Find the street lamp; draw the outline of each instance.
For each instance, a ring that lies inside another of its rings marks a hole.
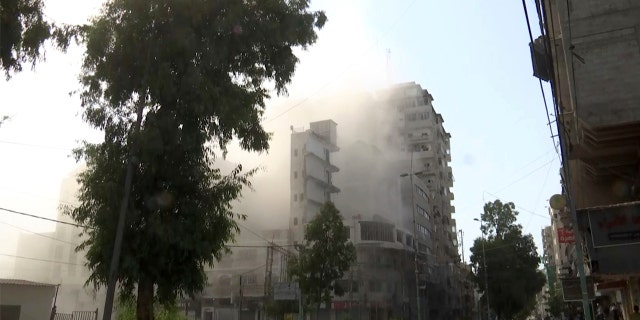
[[[411,173],[406,173],[400,174],[400,177],[405,177],[409,176],[410,182],[412,212],[413,226],[413,235],[414,257],[415,278],[416,286],[416,300],[417,316],[417,320],[421,320],[420,288],[419,281],[418,251],[417,238],[416,233],[416,215],[415,190],[415,186],[413,180],[413,175],[417,175],[423,172],[413,172],[413,150],[411,153],[411,163],[410,167]]]
[[[472,219],[481,223],[482,240],[483,262],[484,266],[485,286],[486,297],[487,311],[487,320],[491,320],[489,296],[488,281],[488,271],[486,263],[485,239],[485,232],[486,231],[482,230],[483,225],[483,221],[477,218]]]

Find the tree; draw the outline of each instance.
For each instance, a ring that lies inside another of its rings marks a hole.
[[[49,38],[51,34],[51,26],[46,22],[42,11],[43,7],[42,0],[0,0],[0,63],[8,78],[11,71],[20,71],[22,68],[22,63],[29,61],[34,63],[40,55],[40,48],[43,44],[45,40]]]
[[[539,258],[536,247],[531,234],[522,235],[522,226],[516,223],[518,214],[513,203],[503,203],[499,200],[485,204],[481,219],[483,223],[481,230],[486,235],[486,239],[480,238],[476,239],[471,250],[471,261],[476,270],[474,280],[482,293],[488,295],[491,309],[501,319],[520,319],[527,316],[535,304],[536,295],[545,284],[544,274],[538,270]],[[488,294],[485,289],[485,275],[488,279]],[[483,242],[486,255],[486,270],[484,265]]]
[[[318,214],[306,227],[305,231],[304,242],[299,249],[299,255],[290,259],[289,269],[291,274],[298,282],[307,306],[314,305],[318,306],[322,303],[330,304],[333,291],[340,297],[344,294],[346,288],[341,288],[335,281],[342,279],[345,273],[356,259],[355,246],[349,240],[349,236],[343,223],[340,213],[332,202],[327,202]]]
[[[0,116],[0,128],[6,121],[10,120],[10,117],[8,116]]]
[[[125,194],[125,179],[128,167],[134,172],[129,201],[125,203],[127,211],[122,251],[117,272],[121,296],[131,297],[136,289],[138,319],[153,319],[153,301],[170,304],[180,295],[191,295],[202,290],[206,280],[203,266],[212,264],[228,250],[226,245],[238,230],[231,202],[241,196],[242,187],[250,187],[251,170],[243,175],[241,165],[226,176],[213,167],[218,149],[225,155],[227,144],[236,137],[246,151],[267,151],[270,136],[259,123],[270,91],[264,83],[273,84],[278,94],[285,93],[298,61],[291,48],[309,46],[315,42],[317,29],[327,20],[323,12],[310,12],[307,0],[238,1],[162,0],[110,0],[105,3],[101,12],[84,31],[86,50],[80,80],[83,87],[80,94],[85,121],[104,132],[104,142],[96,144],[84,143],[76,152],[77,159],[86,160],[87,170],[80,175],[79,207],[69,212],[75,221],[86,226],[83,231],[88,237],[77,250],[87,249],[86,256],[91,273],[88,282],[96,287],[107,285],[120,204]]]
[[[557,288],[550,288],[548,292],[547,308],[550,314],[555,317],[560,317],[562,313],[566,311],[566,304],[561,289]]]
[[[64,50],[68,47],[71,38],[78,38],[81,34],[82,26],[57,25],[46,21],[43,11],[43,0],[0,0],[0,66],[8,79],[12,73],[22,71],[22,64],[27,63],[34,65],[42,56],[41,50],[46,40],[53,38],[58,47]]]

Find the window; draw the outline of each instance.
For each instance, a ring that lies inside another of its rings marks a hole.
[[[296,178],[297,180],[298,175],[297,171],[294,171],[293,175],[295,180]]]
[[[350,227],[346,226],[344,228],[344,233],[346,237],[346,238],[351,239],[351,232]]]
[[[298,149],[294,149],[294,156],[297,157],[298,155]]]
[[[429,198],[426,192],[418,186],[416,184],[416,192],[423,198],[427,200],[429,199]]]
[[[402,242],[403,237],[402,237],[403,235],[401,231],[397,230],[396,233],[396,238],[397,242],[398,242],[402,243],[403,241]]]
[[[19,305],[0,305],[0,318],[3,320],[19,320],[20,318],[21,310],[21,306]]]
[[[413,240],[411,235],[406,235],[406,240],[405,238],[406,242],[405,240],[407,246],[412,246],[413,244]]]
[[[426,219],[426,220],[430,220],[430,218],[428,212],[423,208],[418,205],[416,205],[416,209],[419,215],[420,215]]]
[[[416,226],[419,232],[425,236],[425,237],[430,238],[430,233],[428,229],[424,226],[420,224],[416,224]]]
[[[335,282],[334,293],[336,294],[339,292],[337,291],[338,287],[344,292],[348,292],[350,291],[350,287],[349,280],[348,280],[340,279],[342,280],[338,280]]]
[[[248,275],[242,276],[242,281],[244,285],[255,285],[257,282],[257,275],[255,274],[252,274]]]
[[[385,223],[369,221],[360,221],[361,231],[361,240],[370,241],[377,241],[394,242],[393,237],[393,225]]]
[[[427,120],[429,117],[429,113],[427,112],[421,112],[423,113],[419,113],[419,119],[422,120]]]

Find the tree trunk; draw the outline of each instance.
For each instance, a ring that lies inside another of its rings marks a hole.
[[[152,280],[144,276],[140,278],[138,285],[137,304],[136,320],[154,320],[153,304],[154,296],[154,284]]]

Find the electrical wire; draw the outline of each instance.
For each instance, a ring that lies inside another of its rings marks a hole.
[[[550,114],[547,102],[546,97],[545,91],[542,83],[542,79],[538,78],[539,85],[541,92],[546,112],[546,116],[548,121],[547,125],[549,128],[551,137],[554,142],[554,146],[556,153],[562,163],[562,158],[559,151],[557,147],[555,147],[555,142],[554,137],[555,135],[551,126],[552,123],[550,118]],[[528,12],[526,4],[526,0],[522,0],[522,3],[526,21],[528,32],[529,38],[531,42],[531,46],[535,45],[534,44],[534,40],[532,34],[531,26],[530,24]],[[535,59],[531,58],[535,69],[538,69]],[[545,52],[546,50],[546,43],[545,45]]]
[[[499,193],[504,190],[510,187],[528,177],[540,170],[547,167],[549,165],[555,161],[555,155],[551,160],[538,167],[537,167],[526,174],[515,180],[509,184],[495,191],[495,193]]]
[[[64,240],[46,235],[46,234],[36,232],[17,226],[4,222],[0,221],[0,223],[1,223],[19,230],[35,235],[52,240],[76,246],[79,246],[80,244]]]
[[[67,262],[59,261],[44,259],[37,258],[27,257],[16,255],[15,255],[0,253],[0,256],[10,257],[15,258],[28,260],[44,262],[55,263],[68,265],[83,266],[85,265],[80,264]]]
[[[514,204],[515,207],[523,211],[536,216],[542,217],[546,219],[549,219],[549,216],[547,215],[540,214],[531,210],[530,210]],[[494,194],[487,191],[484,192],[490,195],[496,199],[499,200],[504,201],[502,198]]]
[[[0,140],[0,143],[26,147],[43,148],[49,149],[53,149],[67,151],[73,151],[73,148],[66,148],[54,146],[50,146],[37,144],[33,144],[17,142]]]
[[[272,241],[267,239],[261,235],[245,225],[238,221],[238,225],[244,228],[248,231],[253,234],[259,238],[264,240],[271,245],[267,247],[276,247],[288,253],[288,254],[292,254],[294,253],[280,245],[276,244]],[[292,245],[292,247],[296,247],[294,246]]]
[[[48,218],[23,212],[18,211],[4,208],[0,207],[0,210],[3,211],[7,212],[21,215],[39,219],[57,223],[73,226],[83,228],[91,228],[91,227],[69,222]]]

